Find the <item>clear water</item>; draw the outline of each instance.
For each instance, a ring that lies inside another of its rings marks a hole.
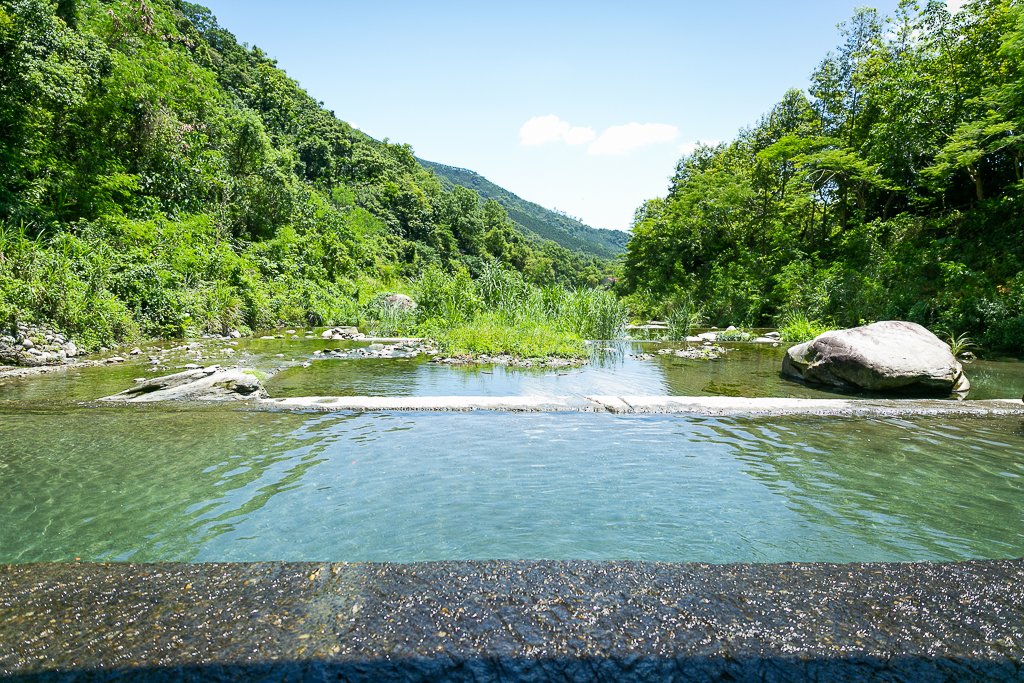
[[[289,367],[276,374],[265,384],[272,397],[312,396],[444,396],[448,395],[519,396],[654,395],[820,398],[881,396],[865,392],[832,390],[803,384],[781,377],[780,370],[785,349],[734,343],[725,357],[715,360],[689,360],[670,355],[659,355],[640,361],[631,354],[656,353],[659,348],[678,348],[681,344],[617,344],[624,352],[598,353],[588,365],[577,368],[549,369],[506,368],[500,365],[445,365],[428,362],[427,358],[390,360],[311,360],[310,368]],[[973,385],[968,399],[1019,398],[1024,392],[1024,363],[1012,361],[975,361],[967,367]]]
[[[724,562],[928,560],[1024,556],[1024,422],[1020,419],[861,419],[789,417],[755,419],[595,414],[425,413],[334,414],[261,412],[226,408],[188,409],[24,405],[0,411],[0,563],[73,560],[194,561],[262,560],[399,561],[500,558],[623,559]]]
[[[0,406],[20,406],[29,403],[77,402],[93,400],[132,387],[134,378],[166,375],[189,363],[230,365],[237,363],[263,371],[270,377],[265,383],[271,396],[442,396],[446,395],[507,396],[665,395],[818,398],[836,397],[838,393],[785,379],[779,374],[786,345],[722,344],[731,350],[719,360],[690,360],[656,353],[659,349],[685,346],[677,343],[614,342],[615,352],[596,352],[589,364],[572,369],[524,369],[485,364],[449,365],[431,363],[425,355],[414,359],[330,359],[313,353],[325,349],[361,347],[367,343],[312,340],[247,340],[232,347],[213,341],[196,350],[171,352],[159,371],[152,372],[147,360],[148,351],[181,345],[167,341],[143,347],[147,353],[114,366],[81,368],[55,374],[0,381]],[[965,367],[973,387],[967,399],[1018,398],[1024,393],[1024,361],[975,361]],[[635,356],[646,352],[655,356],[641,361]],[[845,391],[844,396],[870,396]]]

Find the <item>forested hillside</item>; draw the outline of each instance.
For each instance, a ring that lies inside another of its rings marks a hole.
[[[0,5],[0,321],[45,320],[93,345],[153,335],[172,335],[239,328],[260,329],[283,323],[317,325],[355,322],[369,297],[415,279],[429,265],[478,275],[493,258],[522,273],[530,283],[576,286],[597,283],[608,264],[521,235],[501,206],[459,186],[445,191],[437,177],[419,165],[410,146],[374,140],[335,117],[256,47],[240,44],[205,8],[178,0],[1,0]]]
[[[914,320],[950,334],[967,334],[993,348],[1024,351],[1024,27],[1017,0],[974,0],[952,15],[941,1],[918,6],[905,0],[891,21],[866,8],[840,27],[842,43],[814,69],[808,93],[793,89],[753,127],[742,130],[732,143],[700,148],[679,161],[666,198],[650,200],[637,210],[622,283],[634,309],[658,312],[690,305],[702,309],[707,323],[763,324],[800,314],[841,325],[895,318]]]
[[[525,235],[550,240],[569,250],[607,259],[623,253],[630,234],[620,231],[593,228],[565,215],[525,200],[472,171],[419,159],[422,165],[435,173],[441,180],[476,191],[483,198],[495,201],[507,210],[509,216]]]

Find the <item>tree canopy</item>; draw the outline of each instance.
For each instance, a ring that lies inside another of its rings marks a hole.
[[[621,285],[640,308],[683,296],[702,303],[708,323],[765,324],[798,312],[846,326],[877,319],[906,318],[954,333],[970,332],[993,346],[1024,350],[1024,137],[1024,14],[1017,0],[974,0],[952,15],[943,2],[902,0],[893,18],[864,8],[839,27],[841,44],[814,69],[808,91],[792,90],[755,125],[742,131],[731,143],[699,148],[679,161],[665,198],[649,200],[636,212]]]

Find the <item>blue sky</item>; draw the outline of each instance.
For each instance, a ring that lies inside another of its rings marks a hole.
[[[526,2],[506,3],[291,0],[206,0],[219,22],[242,42],[259,46],[319,101],[372,136],[410,144],[421,158],[474,170],[525,199],[564,211],[595,227],[627,230],[635,208],[645,199],[664,195],[676,162],[694,141],[731,140],[741,127],[754,124],[791,87],[806,88],[811,71],[839,41],[836,24],[850,17],[863,0],[797,0],[789,2],[722,0],[715,2]],[[898,0],[882,0],[868,5],[890,15]]]

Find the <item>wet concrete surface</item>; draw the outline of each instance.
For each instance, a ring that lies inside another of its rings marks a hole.
[[[248,564],[35,564],[0,567],[0,678],[11,681],[118,680],[544,681],[657,680],[735,681],[1024,681],[1024,559],[953,563],[717,565],[632,562],[513,561],[370,564],[266,563]]]
[[[935,399],[839,399],[753,398],[714,396],[627,396],[596,395],[583,397],[505,396],[407,396],[387,397],[365,396],[313,396],[263,399],[257,405],[273,408],[330,411],[456,411],[489,410],[516,412],[544,412],[567,411],[655,414],[696,414],[717,416],[736,415],[826,415],[849,416],[892,415],[956,415],[991,416],[1024,415],[1024,401],[1016,399],[998,399],[967,401]]]

